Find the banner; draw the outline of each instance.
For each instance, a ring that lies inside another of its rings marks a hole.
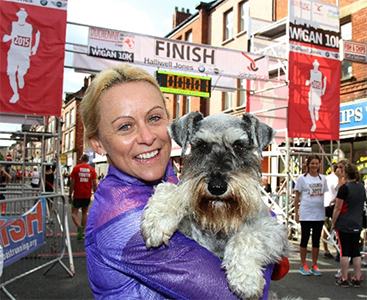
[[[267,56],[257,55],[240,51],[200,44],[196,44],[182,41],[155,37],[133,33],[100,28],[90,27],[88,41],[88,55],[122,62],[126,62],[156,68],[174,70],[179,73],[200,73],[204,76],[224,76],[257,80],[268,79],[268,68],[269,60]]]
[[[17,261],[23,257],[33,252],[44,244],[45,232],[46,199],[43,196],[30,210],[20,217],[0,217],[0,225],[1,235],[0,237],[3,254],[4,266],[5,267]]]
[[[287,126],[287,116],[288,94],[288,86],[277,87],[279,83],[268,81],[269,82],[261,81],[252,82],[252,90],[259,91],[255,94],[249,94],[247,104],[249,108],[248,112],[254,113],[259,119],[277,131],[275,139],[278,144],[279,144],[285,141],[285,130]],[[279,77],[280,80],[285,80],[285,75]]]
[[[51,116],[60,116],[62,103],[64,56],[66,30],[67,0],[51,1],[32,1],[10,0],[0,0],[1,7],[0,14],[0,91],[0,112]]]
[[[293,138],[308,138],[326,140],[339,140],[339,122],[340,88],[339,34],[339,12],[336,6],[312,0],[290,0],[289,19],[289,92],[288,115],[288,137]]]

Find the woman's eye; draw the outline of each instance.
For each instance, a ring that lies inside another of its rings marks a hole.
[[[119,129],[121,131],[128,131],[131,127],[131,125],[129,124],[124,124],[120,126]]]
[[[162,117],[158,115],[155,115],[149,118],[150,123],[151,122],[155,122],[159,121]]]

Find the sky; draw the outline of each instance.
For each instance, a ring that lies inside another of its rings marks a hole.
[[[154,36],[163,37],[172,30],[172,19],[176,6],[180,10],[183,8],[193,14],[197,12],[195,8],[200,2],[200,0],[117,0],[68,0],[67,21],[80,24],[143,34]],[[77,92],[83,85],[83,78],[89,74],[77,73],[72,69],[65,67],[63,88],[64,92]],[[71,43],[87,45],[88,27],[69,25],[67,27],[66,42]],[[1,131],[15,131],[20,130],[21,124],[0,123]],[[71,65],[72,59],[72,54],[66,51],[65,58],[65,65]],[[0,146],[10,146],[13,142],[0,140]]]
[[[162,37],[172,30],[172,19],[176,6],[180,11],[182,8],[187,9],[193,14],[197,12],[195,6],[200,3],[200,0],[133,0],[68,0],[68,10],[67,21],[81,24],[94,26],[155,36]],[[76,73],[71,69],[65,69],[64,78],[64,92],[76,92],[82,87],[85,74]],[[72,43],[87,44],[87,27],[73,26],[68,25],[66,39],[67,42]],[[70,65],[72,57],[70,53],[66,53],[65,64]]]

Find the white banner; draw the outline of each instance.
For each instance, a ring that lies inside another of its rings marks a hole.
[[[240,51],[181,41],[155,37],[133,33],[100,28],[90,27],[88,41],[88,55],[91,56],[109,59],[162,69],[168,69],[183,73],[198,73],[208,76],[223,76],[259,80],[264,80],[268,79],[268,70],[269,58],[266,56],[257,55]]]

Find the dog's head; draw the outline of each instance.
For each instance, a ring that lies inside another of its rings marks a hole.
[[[188,181],[194,191],[191,197],[199,218],[203,226],[215,227],[220,230],[236,227],[233,222],[237,223],[242,222],[244,216],[250,218],[258,212],[259,184],[261,176],[261,164],[262,152],[272,140],[275,134],[274,130],[251,114],[244,114],[242,118],[226,114],[218,114],[205,117],[199,112],[192,112],[173,122],[169,128],[170,135],[182,148],[182,155],[186,154],[189,144],[191,148],[190,153],[184,158],[180,185]],[[217,226],[219,218],[229,219],[232,225],[224,224]]]

